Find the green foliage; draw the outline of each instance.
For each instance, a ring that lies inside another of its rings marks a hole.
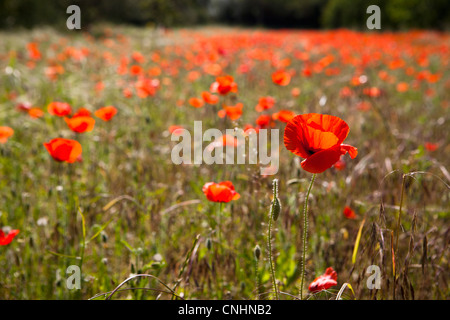
[[[443,29],[447,27],[450,20],[450,2],[443,0],[428,1],[416,0],[392,0],[388,1],[384,0],[330,0],[325,7],[321,18],[322,26],[329,28],[347,27],[351,28],[362,29],[366,27],[366,21],[369,16],[366,12],[367,7],[371,5],[376,5],[380,7],[381,15],[381,25],[382,29],[425,28],[438,28]]]
[[[366,10],[369,5],[378,5],[381,10],[382,28],[435,28],[442,29],[447,28],[450,20],[450,2],[446,0],[423,1],[419,0],[281,0],[170,0],[63,0],[45,1],[23,0],[2,0],[0,4],[0,27],[7,28],[24,27],[28,28],[40,25],[53,25],[64,26],[67,18],[66,9],[69,5],[74,4],[80,6],[82,13],[82,24],[84,28],[99,22],[107,22],[137,25],[158,25],[168,27],[210,23],[219,23],[270,27],[275,28],[334,28],[347,27],[359,29],[365,29],[367,16]]]

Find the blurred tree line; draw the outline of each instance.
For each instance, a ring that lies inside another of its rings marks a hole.
[[[80,6],[82,14],[82,29],[96,23],[105,22],[140,25],[150,24],[168,27],[187,26],[206,24],[227,24],[276,28],[337,28],[346,27],[360,29],[365,29],[368,16],[366,10],[369,5],[376,4],[381,8],[381,29],[423,28],[448,29],[450,25],[450,0],[260,0],[40,0],[0,0],[0,28],[31,27],[42,25],[57,25],[64,26],[67,18],[66,9],[71,3]]]

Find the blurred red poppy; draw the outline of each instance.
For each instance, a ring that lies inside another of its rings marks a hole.
[[[204,185],[202,189],[203,192],[206,196],[209,201],[216,202],[228,202],[239,199],[240,197],[239,193],[236,192],[232,182],[228,181],[224,181],[219,183],[209,182]]]
[[[256,119],[256,123],[259,128],[264,129],[269,127],[273,124],[273,120],[272,120],[271,116],[267,115],[261,115]]]
[[[275,103],[275,99],[273,97],[269,96],[265,97],[261,97],[256,107],[255,108],[256,111],[261,112],[264,110],[266,110],[272,108]]]
[[[14,130],[11,128],[6,126],[2,126],[1,128],[0,126],[0,144],[3,144],[7,142],[10,137],[14,134]]]
[[[80,133],[89,132],[93,130],[95,123],[95,119],[89,116],[78,116],[76,117],[69,118],[65,117],[64,119],[67,124],[71,130],[77,133]]]
[[[79,117],[89,117],[91,116],[91,112],[88,110],[84,108],[80,108],[75,114],[73,114],[72,118]]]
[[[94,112],[95,116],[99,118],[104,121],[110,121],[117,113],[117,109],[113,106],[108,106],[101,108]]]
[[[284,143],[287,149],[296,155],[306,159],[301,162],[302,169],[312,173],[320,173],[331,167],[339,160],[341,155],[348,153],[353,160],[357,155],[357,148],[342,143],[346,138],[349,132],[349,127],[343,120],[335,116],[310,113],[296,116],[287,124],[284,134]]]
[[[222,136],[222,139],[218,139],[211,143],[207,146],[206,150],[211,151],[215,148],[220,147],[229,146],[234,148],[238,146],[239,144],[238,140],[233,136],[231,135],[226,134]]]
[[[346,168],[346,164],[344,160],[343,161],[342,157],[334,164],[334,168],[339,171],[341,171],[345,169]]]
[[[214,93],[216,92],[222,95],[226,95],[230,92],[237,92],[237,85],[234,81],[233,77],[229,75],[218,77],[217,77],[215,82],[210,86],[210,91]]]
[[[333,269],[332,267],[329,267],[324,274],[316,278],[309,286],[309,291],[314,293],[319,291],[326,290],[333,286],[337,286],[337,274]]]
[[[181,134],[185,129],[181,126],[175,125],[170,125],[168,129],[169,133],[177,135]]]
[[[32,109],[28,110],[28,113],[31,118],[36,118],[34,119],[40,118],[44,115],[44,111],[43,111],[39,108],[30,108]]]
[[[135,86],[137,95],[141,98],[146,98],[149,96],[154,96],[156,93],[160,86],[160,81],[157,79],[141,78],[133,85]]]
[[[48,105],[47,109],[50,114],[53,115],[61,117],[67,116],[71,114],[72,112],[71,107],[68,103],[60,102],[53,102]]]
[[[17,110],[23,112],[27,112],[32,108],[32,104],[28,102],[21,102],[23,103],[19,103],[16,107]]]
[[[277,71],[272,74],[272,81],[276,84],[282,86],[286,86],[290,83],[291,77],[291,76],[288,72],[281,70]]]
[[[400,92],[405,92],[407,91],[409,87],[408,83],[403,82],[399,82],[396,87],[397,91]]]
[[[38,60],[41,58],[41,54],[38,47],[38,44],[34,42],[31,42],[27,44],[28,53],[30,58],[30,59],[34,60]]]
[[[137,65],[132,65],[129,70],[131,75],[134,75],[135,76],[143,74],[143,68],[141,66]]]
[[[0,229],[0,246],[2,246],[10,244],[15,237],[19,234],[20,230],[16,229],[9,231],[9,232],[6,236],[4,233],[2,229]]]
[[[43,143],[45,147],[54,160],[62,162],[74,163],[80,157],[82,152],[82,148],[80,143],[74,140],[60,138],[56,138],[47,143]]]
[[[203,91],[201,95],[204,101],[205,102],[213,105],[218,103],[219,101],[219,97],[208,92],[209,91]]]
[[[439,145],[439,144],[436,143],[426,142],[424,145],[427,150],[431,152],[436,151],[438,149]]]
[[[287,123],[294,118],[296,114],[292,111],[288,110],[279,110],[281,111],[272,114],[272,119]]]
[[[218,116],[221,118],[223,118],[226,116],[232,120],[236,120],[240,118],[242,114],[243,105],[242,103],[238,103],[234,106],[224,106],[223,109],[218,112]]]
[[[354,219],[356,218],[356,214],[355,213],[349,206],[345,206],[344,210],[343,211],[344,216],[348,219]]]
[[[202,99],[195,97],[191,97],[188,101],[191,106],[195,108],[200,108],[204,106],[204,101]]]
[[[291,90],[291,95],[294,97],[298,97],[301,93],[301,89],[300,89],[296,87]]]

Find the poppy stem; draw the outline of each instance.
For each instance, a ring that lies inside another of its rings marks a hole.
[[[303,291],[305,274],[306,266],[307,241],[308,239],[308,201],[310,193],[316,177],[316,174],[313,174],[307,192],[304,203],[303,214],[304,221],[303,222],[303,237],[302,241],[303,243],[301,271],[301,281],[299,293],[300,293],[300,299],[303,299]]]
[[[218,229],[218,235],[219,249],[221,255],[223,251],[222,248],[223,245],[222,240],[222,214],[224,202],[219,202],[218,209],[218,223],[217,227]]]
[[[276,279],[275,264],[273,257],[272,238],[272,228],[273,224],[277,219],[279,215],[280,211],[280,206],[278,198],[278,180],[274,178],[273,183],[273,199],[270,211],[267,240],[268,252],[270,268],[272,283],[272,291],[273,289],[275,299],[279,301],[279,296]]]

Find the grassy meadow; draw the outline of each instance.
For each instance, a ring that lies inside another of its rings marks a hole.
[[[450,180],[450,111],[450,34],[427,31],[366,33],[346,30],[312,31],[219,28],[163,29],[96,26],[88,32],[61,32],[51,29],[0,33],[0,127],[9,127],[15,132],[0,143],[0,226],[6,235],[11,230],[21,230],[10,243],[0,246],[0,299],[103,299],[130,275],[147,274],[130,280],[114,293],[113,299],[299,299],[303,226],[303,206],[312,174],[302,169],[301,158],[288,151],[282,142],[286,123],[272,115],[282,110],[297,114],[316,113],[334,115],[345,121],[351,129],[345,142],[359,149],[355,160],[345,155],[338,164],[317,175],[308,202],[309,215],[308,246],[303,299],[449,299]],[[203,129],[264,128],[279,129],[279,171],[274,175],[261,175],[259,164],[174,164],[171,159],[173,126],[179,126],[193,133],[194,121],[202,121]],[[91,112],[96,124],[91,132],[77,133],[70,129],[64,119],[49,112],[51,102],[69,103],[72,114],[83,107]],[[82,145],[82,155],[73,163],[55,161],[43,145],[55,138],[73,139]],[[209,201],[201,189],[207,182],[231,181],[241,198],[225,203]],[[201,93],[210,90],[217,77],[231,75],[238,89],[226,94],[214,93],[218,103],[205,103]],[[319,292],[308,292],[308,285],[330,266],[337,272],[337,285]],[[278,178],[281,209],[277,221],[270,220],[273,180]],[[80,289],[67,288],[68,267],[74,265],[81,269]],[[367,287],[369,265],[380,267],[381,282],[379,289]],[[93,113],[104,106],[114,106],[118,112],[107,122]],[[242,113],[232,119],[219,111],[242,102]],[[259,111],[255,108],[263,97],[272,97],[275,101]],[[277,85],[272,74],[281,70],[286,78]],[[271,226],[271,251],[268,245],[269,221]],[[344,215],[347,206],[356,216]],[[254,256],[257,244],[261,255]]]

